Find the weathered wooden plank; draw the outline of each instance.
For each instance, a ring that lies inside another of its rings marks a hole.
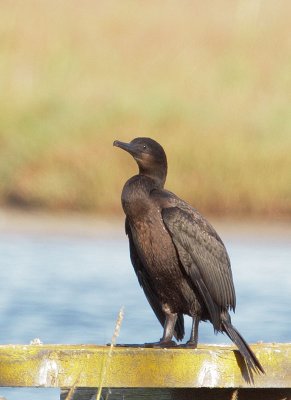
[[[103,390],[101,399],[116,400],[291,400],[291,389],[222,389],[210,388],[172,389],[160,389],[138,388],[129,389],[121,388],[119,389]],[[96,400],[97,390],[92,389],[76,389],[72,395],[71,400]],[[62,390],[60,400],[68,400],[68,390]]]
[[[109,360],[107,359],[109,351],[108,346],[82,345],[20,345],[0,346],[0,386],[53,387],[98,387],[101,381],[104,388],[220,388],[250,388],[250,386],[257,388],[291,388],[291,344],[256,344],[251,346],[265,369],[267,374],[251,376],[238,352],[232,346],[200,345],[198,349],[186,349],[180,348],[162,349],[123,347],[115,347]],[[103,371],[106,364],[107,370]]]

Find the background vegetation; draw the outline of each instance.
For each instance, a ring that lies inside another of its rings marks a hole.
[[[108,213],[121,213],[120,194],[123,182],[137,169],[129,156],[111,146],[114,139],[128,141],[137,136],[150,136],[161,142],[168,154],[169,164],[168,187],[203,211],[236,215],[291,216],[291,2],[284,0],[263,2],[259,0],[178,1],[46,0],[13,0],[1,2],[0,31],[0,205],[53,210],[72,210]]]

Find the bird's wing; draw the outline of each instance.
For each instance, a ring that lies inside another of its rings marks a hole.
[[[181,262],[204,301],[213,321],[217,321],[219,311],[226,308],[235,309],[235,292],[232,277],[230,262],[227,252],[223,243],[214,229],[197,211],[175,196],[172,200],[166,202],[173,205],[169,207],[162,208],[162,215],[164,223],[169,232],[176,247]],[[170,192],[168,199],[172,196]]]
[[[129,240],[130,258],[136,274],[140,285],[143,289],[147,299],[161,325],[164,326],[165,322],[165,315],[163,311],[159,300],[157,296],[150,283],[150,278],[138,254],[133,238],[128,218],[126,218],[125,223],[125,230]],[[175,336],[177,340],[182,340],[184,336],[184,322],[183,315],[179,313],[175,328]]]

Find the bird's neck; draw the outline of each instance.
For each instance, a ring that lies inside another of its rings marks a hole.
[[[156,188],[160,189],[164,187],[166,179],[167,173],[167,167],[156,169],[145,169],[141,166],[139,166],[139,175],[141,176],[145,176],[151,179],[151,180],[154,184],[152,185]]]

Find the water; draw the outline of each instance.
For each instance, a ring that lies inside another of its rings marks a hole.
[[[35,338],[40,338],[43,343],[89,343],[102,344],[110,342],[119,308],[125,306],[125,316],[122,324],[119,343],[142,343],[148,341],[155,341],[161,337],[162,330],[149,306],[138,284],[129,260],[128,244],[123,232],[102,238],[100,234],[87,236],[44,233],[12,232],[6,233],[2,231],[0,235],[0,257],[1,261],[0,280],[0,336],[1,344],[26,344]],[[227,229],[219,230],[223,237],[231,258],[237,297],[237,309],[232,318],[234,324],[249,343],[261,340],[265,342],[290,342],[290,324],[291,316],[290,299],[291,277],[290,273],[291,259],[291,236],[267,231],[239,233],[239,228],[233,232]],[[9,400],[28,398],[32,400],[58,399],[59,391],[52,389],[8,389],[0,388],[0,396],[4,396]],[[209,343],[228,343],[228,339],[223,335],[215,336],[210,324],[201,323],[199,341]],[[186,318],[187,337],[190,329],[190,319]]]

